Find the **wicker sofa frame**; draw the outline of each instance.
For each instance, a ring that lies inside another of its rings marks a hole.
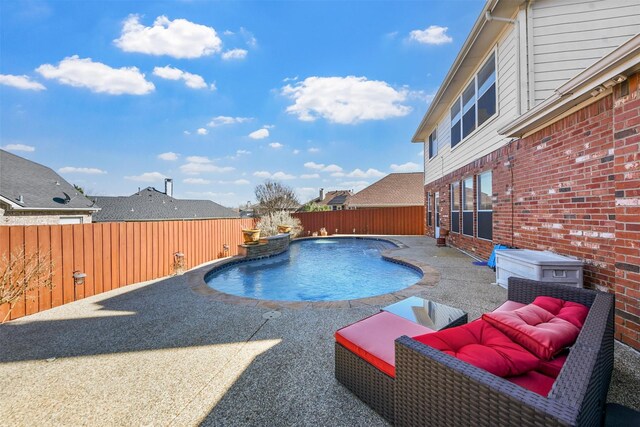
[[[544,397],[491,374],[405,336],[396,339],[396,378],[391,378],[336,343],[336,378],[389,422],[402,426],[428,425],[433,426],[580,426],[603,425],[604,409],[613,366],[614,296],[606,293],[515,278],[509,278],[508,300],[529,304],[538,296],[545,295],[581,303],[590,308],[586,321],[569,355],[548,396]]]

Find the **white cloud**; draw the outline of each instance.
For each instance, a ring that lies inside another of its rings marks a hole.
[[[294,188],[296,189],[294,190],[298,196],[300,200],[305,201],[318,197],[318,189],[313,187],[302,187],[298,188]]]
[[[315,170],[317,170],[325,172],[341,172],[343,169],[339,166],[335,164],[326,165],[318,163],[312,162],[306,162],[305,164],[304,162],[304,167]]]
[[[406,162],[408,163],[400,164],[401,165],[395,164],[391,164],[390,169],[395,172],[418,172],[422,170],[422,166],[416,163],[412,162]]]
[[[221,56],[223,60],[240,60],[246,58],[248,51],[244,49],[233,49],[223,52]]]
[[[178,159],[179,155],[173,152],[165,152],[167,153],[162,153],[157,156],[159,159],[169,161],[174,161]]]
[[[227,167],[218,166],[213,164],[211,160],[206,157],[202,156],[190,156],[186,158],[187,161],[188,162],[180,166],[180,171],[188,175],[196,175],[202,173],[221,173],[230,172],[235,170],[235,168],[226,166]]]
[[[35,147],[23,144],[18,143],[16,144],[8,144],[1,147],[0,148],[1,148],[8,151],[18,151],[29,152],[33,152],[35,151]]]
[[[227,36],[231,36],[235,35],[235,32],[234,32],[230,30],[225,30],[223,33],[223,35]]]
[[[322,170],[326,172],[340,172],[343,170],[340,166],[333,164],[332,164],[323,168]]]
[[[167,177],[159,172],[147,172],[140,175],[134,176],[125,176],[124,178],[128,180],[142,182],[146,182],[150,183],[163,181]]]
[[[284,145],[278,142],[274,142],[269,144],[270,147],[276,149],[280,149],[285,146]]]
[[[357,168],[351,172],[345,175],[348,177],[355,178],[372,178],[385,176],[385,173],[382,172],[376,169],[370,168],[366,171]]]
[[[444,27],[435,25],[432,25],[424,30],[414,30],[410,32],[410,39],[422,44],[435,45],[440,45],[450,43],[453,41],[451,37],[446,34],[448,27]]]
[[[273,174],[267,171],[257,171],[253,173],[253,175],[260,178],[269,178],[279,180],[286,180],[293,179],[297,178],[295,176],[281,171],[273,173]]]
[[[320,178],[320,175],[316,173],[317,174],[304,174],[300,175],[300,178],[303,179],[313,179]]]
[[[190,135],[191,133],[190,131],[186,130],[185,130],[182,132],[186,135]]]
[[[128,52],[137,52],[152,55],[166,55],[176,58],[196,58],[219,52],[222,47],[222,42],[213,28],[191,22],[184,19],[176,19],[172,21],[165,16],[159,16],[151,27],[146,27],[140,23],[140,17],[136,15],[131,15],[124,20],[121,36],[113,42],[122,50]]]
[[[287,77],[282,80],[285,84],[286,83],[290,81],[296,81],[300,78],[297,75],[293,77]]]
[[[343,187],[352,187],[350,188],[359,187],[365,187],[369,185],[369,181],[343,181],[338,184],[339,185]]]
[[[252,120],[252,118],[244,117],[217,116],[211,119],[211,121],[206,125],[209,127],[218,127],[218,126],[234,124],[239,123],[243,123]]]
[[[113,95],[129,94],[134,95],[143,95],[151,92],[156,88],[153,84],[145,79],[145,75],[135,67],[114,68],[99,62],[94,62],[89,58],[81,59],[76,55],[63,59],[58,65],[44,64],[35,70],[47,79],[54,79],[63,84],[75,87],[83,87],[97,93],[105,93]]]
[[[268,129],[264,128],[257,130],[249,134],[249,137],[253,139],[263,139],[268,137],[269,133]]]
[[[186,158],[187,162],[194,163],[211,163],[211,161],[208,157],[202,156],[189,156]]]
[[[304,167],[311,169],[320,170],[321,170],[326,166],[323,164],[321,164],[313,162],[306,162],[305,164],[304,162]]]
[[[250,155],[251,153],[251,151],[245,150],[237,150],[236,153],[236,155]]]
[[[197,130],[197,134],[200,135],[207,135],[209,131],[205,128],[200,128],[198,129]]]
[[[202,76],[183,71],[177,68],[169,66],[163,67],[154,67],[153,74],[161,78],[171,80],[183,80],[186,86],[195,89],[204,89],[209,88],[214,91],[216,88],[214,84],[208,85]]]
[[[252,174],[255,176],[261,178],[269,178],[271,177],[271,173],[267,171],[257,171]]]
[[[290,174],[285,173],[285,172],[280,171],[275,173],[272,176],[272,178],[277,179],[286,180],[291,179],[295,179],[295,176]]]
[[[211,181],[206,179],[198,178],[187,178],[183,180],[183,183],[189,184],[200,185],[206,185],[211,183]]]
[[[296,155],[300,153],[300,150],[299,149],[296,149],[292,150],[292,152],[295,156]]]
[[[424,150],[421,150],[417,152],[417,156],[422,157],[424,157]]]
[[[236,185],[247,185],[251,182],[245,179],[238,179],[231,182]]]
[[[406,89],[396,90],[384,81],[369,80],[365,77],[346,76],[348,77],[310,77],[294,85],[288,85],[282,88],[282,94],[294,100],[294,104],[287,107],[286,111],[297,116],[300,121],[314,121],[320,117],[334,123],[345,124],[352,124],[368,120],[380,120],[407,115],[411,111],[411,107],[400,104],[407,99],[408,92]]]
[[[232,167],[225,167],[217,166],[212,164],[192,163],[187,163],[180,166],[180,170],[184,173],[190,175],[196,175],[202,173],[224,173],[232,171],[236,169]]]
[[[16,75],[12,75],[0,74],[0,84],[1,84],[25,90],[33,90],[37,91],[46,90],[45,86],[38,82],[33,81],[29,76],[23,75],[20,76]]]
[[[80,167],[76,167],[66,166],[68,167],[63,167],[58,170],[58,172],[63,173],[71,173],[92,174],[106,174],[107,172],[103,170],[96,168]]]
[[[240,27],[240,34],[243,38],[245,41],[246,45],[252,48],[258,47],[257,46],[257,40],[253,34],[253,33],[249,31],[243,27]]]
[[[330,174],[332,175],[330,176],[335,177],[344,177],[346,174],[343,172],[335,172]]]
[[[320,149],[315,147],[312,147],[307,150],[310,153],[316,153],[320,152]]]

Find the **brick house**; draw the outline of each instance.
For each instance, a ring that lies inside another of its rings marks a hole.
[[[99,209],[94,203],[82,194],[78,193],[74,187],[50,168],[0,149],[0,225],[36,225],[59,224],[79,224],[92,222],[92,217]]]
[[[438,236],[442,229],[450,231],[448,243],[486,259],[495,244],[557,252],[585,260],[585,286],[616,293],[616,338],[640,350],[640,156],[640,86],[640,7],[624,0],[562,2],[557,0],[521,1],[488,0],[412,140],[424,144],[425,162],[426,231],[429,236]]]

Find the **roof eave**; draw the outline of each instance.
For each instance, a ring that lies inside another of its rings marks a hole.
[[[500,2],[507,3],[503,0],[487,0],[481,12],[447,74],[444,79],[419,125],[411,140],[412,143],[424,143],[427,136],[425,133],[427,128],[432,128],[431,121],[437,119],[436,115],[436,111],[443,102],[443,97],[460,68],[467,56],[474,46],[478,38],[487,24],[504,27],[507,23],[495,20],[487,21],[486,16],[487,12],[493,12]],[[514,7],[524,3],[524,0],[520,1],[513,1]],[[449,101],[447,99],[444,103],[448,105]]]
[[[640,34],[638,34],[558,88],[550,97],[527,112],[498,130],[499,134],[511,137],[522,137],[545,124],[553,121],[572,108],[592,97],[591,93],[594,89],[611,80],[618,75],[625,75],[635,73],[640,67]],[[603,96],[609,92],[603,92]]]

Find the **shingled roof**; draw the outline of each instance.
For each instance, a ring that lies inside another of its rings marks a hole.
[[[420,206],[424,205],[424,180],[422,171],[413,173],[394,173],[390,174],[348,198],[347,205],[352,208],[379,207]]]
[[[150,186],[130,196],[120,196],[116,197],[106,196],[91,196],[102,210],[93,215],[93,222],[109,222],[167,220],[194,219],[229,218],[239,218],[239,213],[209,200],[194,200],[176,199]]]
[[[12,209],[16,210],[61,211],[85,211],[92,212],[98,209],[91,200],[76,191],[74,187],[50,168],[3,150],[0,150],[0,199]]]

